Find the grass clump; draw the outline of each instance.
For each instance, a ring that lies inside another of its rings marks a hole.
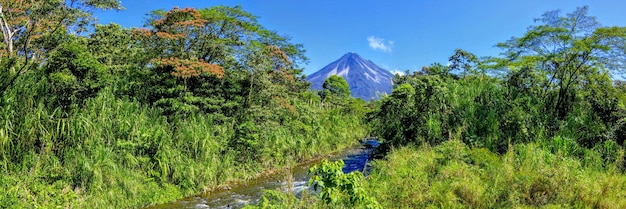
[[[427,208],[431,207],[444,208],[570,208],[590,207],[597,208],[625,208],[626,202],[622,197],[626,194],[626,176],[618,169],[596,169],[590,166],[584,166],[586,160],[551,152],[546,148],[534,143],[513,145],[506,153],[500,155],[483,148],[472,148],[457,140],[453,140],[434,147],[424,146],[419,148],[411,147],[403,147],[392,151],[384,160],[373,162],[373,170],[364,185],[368,193],[377,199],[384,208]],[[587,150],[591,153],[597,154],[596,150]]]

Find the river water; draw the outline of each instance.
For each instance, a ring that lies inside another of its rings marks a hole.
[[[187,208],[199,209],[206,208],[240,208],[248,204],[256,204],[260,199],[264,190],[286,190],[288,182],[292,183],[291,187],[296,195],[305,190],[309,189],[308,184],[309,177],[307,173],[310,167],[322,160],[319,160],[297,166],[291,169],[292,180],[285,180],[290,178],[283,173],[266,176],[251,180],[243,184],[235,186],[227,190],[197,195],[192,197],[184,198],[172,203],[150,207],[152,209]],[[367,162],[372,158],[373,153],[379,142],[374,139],[364,139],[360,145],[340,152],[326,159],[334,161],[341,159],[345,162],[343,169],[344,174],[354,171],[361,171],[365,173],[369,172],[369,166]]]

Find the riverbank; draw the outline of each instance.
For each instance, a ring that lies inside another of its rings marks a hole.
[[[335,158],[338,156],[347,149],[353,149],[359,147],[357,140],[353,140],[353,144],[345,144],[348,146],[341,146],[336,149],[332,150],[326,153],[322,153],[313,157],[302,161],[298,161],[293,164],[288,164],[277,167],[273,167],[258,173],[254,175],[248,179],[237,179],[226,182],[211,189],[207,190],[193,196],[203,196],[201,197],[211,196],[211,194],[218,193],[231,190],[236,187],[245,186],[248,182],[266,178],[278,175],[282,173],[289,172],[295,168],[300,167],[306,167],[319,161],[323,159]],[[149,208],[163,208],[161,207],[146,207]],[[182,199],[186,199],[190,197],[186,197]]]
[[[624,151],[620,150],[617,158],[604,162],[601,151],[593,149],[585,149],[583,158],[566,154],[568,147],[562,146],[555,147],[551,142],[543,142],[512,145],[508,151],[502,154],[494,153],[484,148],[473,148],[458,140],[450,140],[435,146],[425,145],[418,147],[410,145],[393,149],[381,160],[372,161],[372,172],[364,179],[356,184],[366,198],[373,198],[383,208],[570,208],[626,208],[626,201],[623,197],[626,191],[626,176],[624,172]],[[314,195],[297,198],[281,192],[271,192],[257,208],[269,207],[288,208],[369,208],[360,201],[353,201],[354,196],[345,192],[336,193],[334,202],[322,201],[322,197]],[[337,186],[336,191],[343,190]]]
[[[271,174],[266,172],[263,176],[233,185],[229,185],[227,189],[218,190],[180,199],[175,202],[148,207],[148,209],[189,208],[240,208],[250,204],[256,204],[267,190],[277,190],[290,193],[297,196],[310,188],[308,186],[309,176],[308,172],[310,167],[317,164],[323,160],[327,160],[331,161],[342,160],[346,164],[343,168],[343,172],[362,171],[366,169],[366,164],[370,161],[375,148],[379,143],[375,140],[366,140],[361,141],[360,145],[351,146],[345,149],[313,159],[302,162],[284,169],[276,170]]]

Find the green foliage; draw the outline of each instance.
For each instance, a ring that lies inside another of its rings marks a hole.
[[[563,120],[575,107],[577,93],[590,83],[594,83],[596,79],[608,70],[614,70],[619,73],[624,67],[623,52],[624,40],[626,40],[626,28],[620,27],[601,27],[594,17],[587,16],[588,7],[582,7],[562,17],[558,11],[547,12],[540,18],[536,20],[543,24],[531,27],[523,37],[513,38],[507,42],[498,44],[505,52],[506,58],[498,59],[496,68],[515,71],[520,68],[540,76],[527,85],[538,86],[541,93],[537,95],[545,104],[542,111],[557,120]],[[547,124],[551,126],[556,124]]]
[[[342,169],[344,165],[343,161],[327,162],[329,161],[323,159],[321,163],[310,168],[309,173],[312,177],[309,181],[309,186],[313,186],[315,190],[319,191],[320,199],[330,206],[335,205],[343,205],[349,207],[354,207],[358,206],[368,208],[381,208],[375,198],[369,196],[362,187],[361,183],[363,180],[363,174],[357,171],[346,174],[343,173]]]
[[[252,208],[273,209],[292,208],[305,208],[301,201],[293,195],[286,194],[278,191],[272,190],[265,190],[261,200],[258,205],[248,205],[243,208],[249,209]]]
[[[1,46],[3,53],[0,53],[0,58],[4,64],[8,64],[7,68],[3,68],[0,77],[3,81],[0,85],[0,93],[4,94],[7,89],[14,85],[16,80],[27,72],[37,69],[46,59],[54,49],[63,43],[63,38],[70,34],[84,33],[93,22],[92,13],[97,10],[103,10],[112,9],[119,10],[123,9],[119,0],[71,0],[67,1],[55,0],[48,0],[46,1],[3,1],[0,11],[0,32],[4,37]],[[9,60],[10,62],[6,62],[3,60]]]
[[[376,124],[375,129],[380,137],[393,144],[398,144],[406,140],[416,140],[415,128],[410,122],[414,119],[409,116],[413,114],[404,114],[414,110],[414,102],[415,90],[410,84],[402,84],[395,88],[390,96],[383,99],[381,104],[380,111],[376,114],[373,122]],[[382,124],[385,124],[385,127],[381,127]]]
[[[454,54],[449,58],[450,65],[448,67],[447,71],[458,72],[464,77],[469,74],[477,74],[480,67],[476,66],[481,64],[477,56],[471,53],[461,49],[456,49]],[[442,68],[440,65],[435,68]],[[484,73],[483,71],[479,73]]]
[[[534,26],[521,38],[515,38],[498,46],[505,49],[505,58],[493,58],[478,60],[471,54],[458,49],[450,59],[451,66],[435,64],[411,75],[395,76],[395,90],[379,104],[380,109],[373,114],[374,133],[384,139],[387,145],[416,145],[422,147],[418,150],[404,147],[393,151],[385,161],[374,162],[374,170],[366,183],[367,190],[381,201],[381,206],[389,208],[414,208],[437,207],[447,208],[596,207],[621,208],[626,204],[617,197],[626,189],[620,186],[597,190],[608,185],[623,185],[623,141],[624,99],[620,84],[611,81],[608,70],[619,70],[624,61],[613,58],[617,53],[622,59],[625,34],[623,27],[601,28],[593,17],[587,17],[585,6],[561,18],[557,12],[548,12],[539,20],[544,25]],[[501,72],[498,77],[484,73],[494,69]],[[453,72],[461,72],[461,77],[454,76]]]
[[[411,75],[395,77],[393,94],[374,104],[351,98],[348,84],[338,75],[327,79],[321,97],[310,91],[298,65],[306,61],[302,46],[260,25],[255,16],[237,7],[220,6],[206,9],[178,9],[152,12],[147,22],[148,29],[126,29],[114,24],[97,26],[90,36],[69,35],[83,31],[91,22],[91,9],[122,9],[118,1],[27,1],[10,16],[2,16],[2,34],[19,29],[29,31],[4,40],[0,78],[0,191],[7,191],[0,198],[0,208],[63,208],[138,207],[169,201],[202,191],[209,191],[228,182],[250,179],[262,172],[309,159],[353,144],[368,133],[368,126],[390,146],[416,144],[423,147],[418,153],[411,148],[396,149],[385,161],[376,163],[370,185],[360,173],[342,174],[342,162],[321,164],[311,170],[320,192],[319,197],[297,200],[291,195],[269,191],[262,203],[263,207],[363,207],[465,207],[482,208],[519,207],[625,207],[622,200],[624,160],[623,140],[626,135],[624,84],[611,81],[609,70],[622,69],[625,29],[621,27],[599,27],[594,18],[586,16],[586,6],[562,17],[556,12],[547,13],[524,35],[499,45],[505,50],[505,58],[479,59],[471,53],[458,49],[450,58],[451,66],[435,64]],[[368,114],[373,122],[366,127],[363,117]],[[502,74],[487,74],[488,70],[499,70]]]
[[[428,143],[434,145],[453,138],[459,138],[466,143],[476,147],[485,147],[494,152],[505,153],[510,144],[549,140],[556,136],[572,139],[582,147],[591,148],[606,141],[622,142],[622,123],[626,109],[620,105],[624,99],[609,77],[609,70],[623,62],[608,57],[621,53],[624,42],[611,40],[624,40],[623,28],[600,28],[594,18],[586,16],[586,6],[565,17],[559,17],[558,12],[547,12],[540,21],[545,25],[531,27],[524,37],[513,39],[498,46],[506,50],[506,58],[495,58],[479,59],[471,53],[458,49],[450,58],[451,65],[445,66],[436,63],[420,72],[394,78],[395,90],[380,103],[380,108],[372,117],[374,133],[392,145]],[[497,77],[485,73],[490,70],[503,72]],[[406,85],[410,85],[415,90],[414,94],[410,93]],[[457,78],[455,72],[463,76]]]
[[[356,100],[343,107],[323,107],[320,97],[310,91],[297,65],[306,60],[301,45],[289,43],[290,39],[262,27],[252,15],[238,7],[220,7],[204,9],[174,9],[170,12],[156,13],[148,29],[126,29],[114,24],[97,26],[90,36],[75,36],[60,28],[55,34],[44,34],[28,52],[15,53],[26,57],[3,57],[0,63],[6,70],[0,76],[3,80],[0,101],[0,175],[0,190],[8,193],[0,197],[0,208],[99,208],[106,207],[123,208],[148,206],[215,189],[228,183],[245,181],[262,173],[320,156],[352,145],[368,134],[362,118],[366,111],[364,102]],[[89,11],[83,9],[119,7],[119,1],[72,1],[78,19],[87,21]],[[59,6],[60,1],[33,2],[47,6]],[[60,20],[64,26],[73,27],[68,20]],[[51,7],[50,11],[65,12]]]
[[[150,67],[141,69],[129,69],[130,82],[135,88],[123,87],[130,90],[127,96],[138,97],[153,105],[163,108],[168,116],[201,113],[221,115],[225,121],[236,120],[233,128],[249,121],[248,114],[255,113],[259,110],[274,111],[271,107],[290,107],[290,99],[309,88],[297,66],[306,59],[301,45],[290,43],[288,36],[281,36],[261,26],[253,15],[237,7],[220,6],[206,9],[176,8],[169,11],[154,11],[147,23],[150,29],[138,29],[133,32],[135,39],[146,52],[147,60],[152,63]]]
[[[366,133],[358,116],[337,114],[329,110],[315,107],[320,103],[310,106],[297,102],[298,110],[302,114],[292,120],[285,120],[283,126],[258,128],[260,124],[247,124],[240,129],[246,132],[255,145],[246,148],[251,153],[255,153],[254,157],[240,159],[241,153],[230,146],[230,140],[237,134],[227,125],[215,121],[216,116],[201,114],[170,120],[163,116],[160,109],[115,97],[107,87],[95,97],[86,99],[83,106],[71,110],[67,117],[59,117],[53,112],[33,101],[34,97],[16,97],[12,89],[0,112],[3,125],[0,134],[0,166],[4,171],[0,177],[0,188],[4,191],[16,191],[0,200],[1,207],[50,207],[65,205],[72,207],[135,207],[166,202],[215,188],[229,181],[253,178],[259,172],[270,169],[275,169],[352,145],[356,139],[364,137]]]
[[[584,160],[555,154],[535,144],[521,144],[513,146],[507,153],[500,155],[485,149],[471,149],[456,139],[434,147],[424,146],[420,148],[405,147],[392,151],[385,160],[373,162],[373,169],[363,186],[370,195],[377,198],[383,208],[427,208],[432,207],[455,208],[513,208],[536,207],[578,208],[595,207],[620,208],[626,204],[619,196],[624,192],[624,173],[601,170],[597,170],[592,167],[584,166]],[[590,154],[598,152],[589,150]]]
[[[111,75],[106,71],[105,67],[101,64],[90,54],[86,51],[86,47],[75,41],[73,41],[62,45],[51,54],[43,69],[48,87],[49,104],[54,108],[59,107],[65,111],[69,110],[70,104],[82,104],[85,99],[95,96],[100,89],[107,85],[110,80]]]
[[[610,73],[623,73],[626,28],[620,27],[600,27],[594,17],[587,16],[587,7],[583,7],[561,17],[558,11],[548,12],[538,19],[539,25],[530,27],[525,35],[498,45],[505,50],[502,58],[480,58],[459,48],[450,58],[450,65],[446,66],[436,63],[412,74],[394,77],[394,92],[376,103],[376,110],[370,114],[373,134],[380,137],[391,151],[384,161],[373,161],[374,170],[363,185],[368,194],[380,200],[380,205],[386,208],[518,208],[533,207],[560,208],[623,208],[626,204],[620,197],[626,189],[624,179],[624,126],[625,114],[623,82],[615,82],[610,79]],[[338,162],[314,167],[319,176],[313,176],[321,188],[319,200],[328,207],[356,207],[346,203],[362,194],[346,194],[344,178]]]
[[[106,25],[96,25],[93,33],[89,35],[87,42],[89,52],[101,63],[111,70],[112,72],[119,73],[131,66],[144,66],[147,62],[147,54],[148,49],[142,48],[138,39],[133,37],[132,30],[127,28],[122,28],[120,25],[113,23]]]
[[[346,80],[339,76],[335,75],[332,75],[326,79],[323,84],[323,89],[320,93],[322,100],[326,100],[328,98],[335,96],[341,98],[346,98],[350,97],[350,88]]]

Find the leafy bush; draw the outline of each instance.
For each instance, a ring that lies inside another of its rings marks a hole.
[[[312,177],[309,181],[309,186],[313,186],[315,190],[319,191],[320,199],[329,205],[341,205],[349,207],[354,207],[358,205],[367,208],[381,208],[374,197],[368,196],[364,189],[362,188],[361,183],[363,180],[363,174],[357,171],[346,174],[344,174],[342,170],[344,163],[342,160],[331,162],[323,159],[321,163],[310,168],[309,173]]]

